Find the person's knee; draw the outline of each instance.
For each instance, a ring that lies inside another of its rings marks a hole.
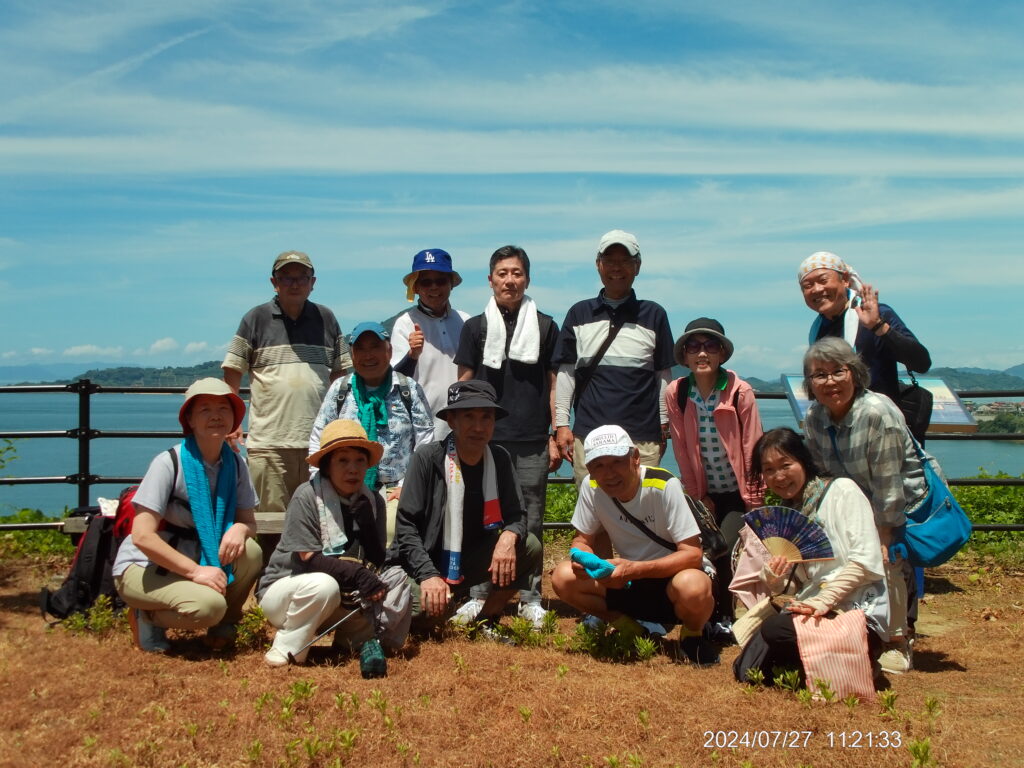
[[[572,586],[576,580],[576,576],[573,570],[571,561],[567,559],[558,563],[552,571],[551,579],[552,587],[556,594],[561,597],[567,594],[572,590]]]
[[[225,597],[211,588],[207,588],[192,597],[181,602],[174,610],[189,624],[197,629],[207,628],[220,624],[229,606]]]
[[[680,618],[703,615],[706,611],[705,621],[710,614],[714,605],[714,600],[711,579],[703,571],[695,569],[687,569],[676,574],[669,583],[667,590],[668,596]]]

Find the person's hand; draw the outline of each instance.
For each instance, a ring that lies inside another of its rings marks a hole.
[[[235,523],[225,533],[221,540],[218,555],[220,561],[223,566],[234,562],[244,553],[246,544],[247,532],[247,526],[241,523]]]
[[[381,589],[375,593],[367,597],[368,601],[374,602],[383,600],[387,592],[386,587],[385,589]]]
[[[452,596],[448,584],[439,576],[433,576],[420,583],[421,597],[421,606],[426,613],[431,616],[441,616],[445,614]]]
[[[568,426],[561,426],[557,428],[555,437],[560,456],[565,460],[571,463],[573,462],[574,438],[572,431]]]
[[[606,588],[621,589],[625,587],[633,578],[632,574],[634,565],[633,561],[617,558],[608,558],[608,562],[615,566],[615,569],[610,576],[599,580],[599,583]]]
[[[516,553],[515,548],[516,534],[505,530],[499,537],[493,551],[491,564],[488,569],[492,583],[502,588],[507,587],[514,581],[516,574]]]
[[[777,576],[782,576],[786,573],[790,566],[790,564],[784,556],[778,555],[771,558],[767,563],[767,565],[770,571]]]
[[[880,316],[878,302],[878,293],[871,285],[864,284],[861,290],[861,302],[854,308],[857,314],[861,325],[869,329],[873,329],[880,321]]]
[[[548,444],[549,460],[549,465],[548,469],[550,473],[557,471],[561,465],[563,460],[558,443],[554,435],[549,438]]]
[[[815,604],[810,601],[807,602],[794,600],[787,605],[785,610],[792,614],[808,616],[818,618],[826,616],[831,610],[827,607]]]
[[[225,439],[230,448],[236,453],[239,453],[240,448],[244,447],[243,431],[241,425],[236,429],[225,437]]]
[[[391,489],[388,492],[386,500],[388,502],[399,499],[401,494],[402,486],[396,486]]]
[[[197,565],[188,575],[189,580],[197,584],[209,587],[222,595],[226,593],[227,581],[227,577],[223,569],[217,567]]]
[[[414,329],[409,335],[408,339],[409,347],[409,356],[414,360],[418,360],[423,351],[425,342],[425,336],[418,324],[414,324]]]

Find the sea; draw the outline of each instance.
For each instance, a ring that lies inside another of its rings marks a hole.
[[[178,431],[177,414],[182,395],[100,394],[91,397],[91,427],[97,430],[128,431]],[[982,471],[992,474],[1001,471],[1019,477],[1024,471],[1024,443],[1001,441],[952,441],[930,440],[927,447],[939,461],[948,477],[970,477]],[[0,393],[0,432],[68,430],[77,426],[77,395],[59,393]],[[66,438],[23,438],[12,441],[17,455],[0,470],[0,475],[8,477],[68,476],[77,472],[77,441]],[[97,438],[91,441],[91,473],[102,476],[141,477],[154,456],[175,442],[172,438],[134,439]],[[69,484],[0,486],[0,516],[25,508],[38,509],[51,516],[58,517],[77,504],[77,488]],[[793,413],[787,400],[762,400],[758,403],[764,427],[797,426]],[[124,483],[92,486],[88,503],[95,504],[98,497],[116,498]],[[674,472],[678,470],[669,450],[663,465]],[[570,473],[564,466],[559,474],[566,476]]]

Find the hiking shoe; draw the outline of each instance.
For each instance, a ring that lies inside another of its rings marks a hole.
[[[231,624],[223,624],[209,628],[203,640],[204,645],[213,652],[222,652],[229,649],[234,644],[237,633],[236,625]]]
[[[878,662],[881,668],[885,673],[896,674],[902,674],[908,672],[913,668],[912,657],[912,646],[907,642],[900,639],[887,645],[885,649],[878,658]]]
[[[467,626],[475,622],[484,604],[483,600],[476,598],[471,598],[456,610],[453,616],[449,618],[449,623],[461,626]]]
[[[737,644],[732,628],[732,621],[725,619],[719,619],[709,622],[708,632],[710,641],[717,645],[725,647]]]
[[[275,647],[273,647],[264,654],[264,660],[267,665],[271,667],[283,667],[289,665],[289,659],[287,655]]]
[[[638,618],[637,622],[647,633],[648,637],[657,637],[662,638],[672,631],[675,625],[666,625],[655,622],[640,620]]]
[[[699,635],[689,635],[681,639],[680,646],[690,663],[699,667],[708,667],[718,665],[720,661],[720,655],[717,647],[710,639],[706,630]]]
[[[542,629],[547,612],[540,603],[520,603],[518,609],[518,616],[531,622],[534,630],[538,631]]]
[[[153,653],[167,653],[170,649],[170,644],[166,637],[166,630],[151,623],[148,618],[148,613],[139,609],[128,609],[128,619],[132,634],[133,645],[144,652]]]
[[[380,643],[376,638],[372,638],[363,644],[360,653],[360,672],[364,679],[382,678],[387,676],[387,661]]]

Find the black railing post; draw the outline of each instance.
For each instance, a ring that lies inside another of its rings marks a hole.
[[[78,476],[77,480],[78,498],[77,507],[85,507],[89,505],[89,496],[91,476],[90,449],[91,434],[90,401],[94,387],[89,379],[81,379],[71,385],[72,389],[78,393],[78,409],[79,413],[77,439],[78,443]]]

